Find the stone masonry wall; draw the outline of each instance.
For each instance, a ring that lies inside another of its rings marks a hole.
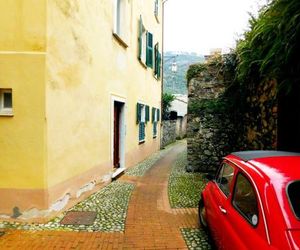
[[[218,104],[218,100],[222,100],[222,96],[228,85],[224,80],[220,66],[205,64],[200,67],[201,71],[196,76],[189,81],[188,89],[189,93],[188,110],[187,142],[188,148],[188,164],[187,171],[214,172],[224,156],[234,151],[247,150],[260,150],[277,149],[277,125],[278,121],[277,114],[278,105],[276,89],[277,85],[275,80],[271,80],[257,84],[249,84],[244,90],[246,94],[244,98],[240,98],[240,102],[227,111],[222,109],[222,105],[210,109],[209,105]],[[243,105],[243,108],[238,106]]]
[[[168,145],[176,141],[176,120],[166,120],[162,121],[162,135],[161,148],[163,148]]]
[[[243,133],[239,137],[240,150],[271,150],[277,149],[277,112],[278,104],[276,92],[277,84],[275,80],[271,80],[261,84],[253,89],[249,89],[248,95],[246,99],[246,104],[247,108],[245,114],[243,114]]]
[[[203,110],[196,107],[202,104],[200,103],[216,100],[224,93],[225,88],[223,80],[214,68],[210,68],[210,70],[205,70],[196,78],[192,79],[189,83],[188,92],[189,90],[188,113],[187,140],[188,154],[188,162],[187,171],[213,172],[219,164],[222,157],[231,151],[230,142],[233,126],[229,117],[226,113],[212,111],[207,113],[207,109]]]

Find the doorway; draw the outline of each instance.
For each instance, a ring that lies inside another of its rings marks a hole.
[[[112,147],[113,154],[113,165],[114,171],[116,171],[125,167],[125,161],[124,157],[125,153],[125,117],[124,113],[125,109],[125,104],[126,103],[115,100],[113,100],[113,149]]]

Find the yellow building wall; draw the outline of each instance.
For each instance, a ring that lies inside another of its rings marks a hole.
[[[160,140],[159,136],[153,140],[152,132],[153,128],[151,120],[146,127],[146,143],[139,145],[138,140],[138,126],[136,122],[136,102],[142,102],[152,107],[161,108],[161,81],[154,78],[153,69],[144,67],[138,60],[138,27],[140,14],[142,15],[144,25],[154,36],[154,44],[159,41],[161,49],[161,25],[154,16],[154,1],[128,1],[128,36],[126,40],[128,47],[126,48],[113,36],[114,22],[114,16],[113,1],[89,1],[88,5],[85,1],[61,1],[49,0],[48,5],[47,38],[47,60],[46,101],[48,165],[48,182],[50,190],[50,202],[68,193],[72,194],[75,190],[89,181],[96,180],[101,182],[107,178],[109,179],[113,169],[112,148],[113,106],[112,98],[121,98],[125,103],[126,136],[125,141],[125,166],[129,167],[144,159],[154,152],[159,150]],[[88,171],[90,176],[83,177]],[[68,180],[68,187],[64,184]]]
[[[24,210],[34,207],[46,208],[47,204],[47,200],[43,189],[47,187],[47,180],[45,174],[45,158],[46,152],[45,134],[45,63],[46,29],[46,0],[0,0],[0,88],[12,89],[13,101],[13,116],[0,116],[0,214],[11,214],[14,207]]]
[[[47,0],[0,0],[0,51],[45,51],[46,43],[46,6]]]
[[[154,44],[159,41],[161,49],[161,25],[154,16],[154,1],[144,0],[125,0],[128,4],[128,15],[127,22],[128,34],[126,38],[127,46],[123,46],[113,34],[114,24],[114,14],[113,1],[109,0],[102,1],[94,0],[89,1],[75,0],[0,0],[0,88],[11,88],[13,95],[13,116],[0,116],[0,214],[12,214],[13,207],[18,207],[21,212],[35,208],[42,210],[47,209],[66,195],[70,195],[74,199],[78,190],[90,182],[104,183],[110,181],[113,168],[113,98],[125,101],[125,167],[130,167],[159,150],[160,142],[160,123],[157,138],[152,137],[153,129],[151,120],[146,126],[146,139],[144,144],[138,144],[138,126],[136,122],[136,103],[141,102],[154,108],[161,108],[161,81],[154,78],[153,69],[144,67],[138,60],[138,27],[140,14],[142,15],[144,25],[154,36]]]

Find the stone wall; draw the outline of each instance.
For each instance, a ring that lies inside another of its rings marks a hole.
[[[183,116],[185,117],[178,117],[176,123],[176,138],[178,139],[182,139],[186,137],[187,131],[187,115]]]
[[[192,79],[189,83],[188,121],[187,130],[188,163],[187,171],[213,172],[219,164],[222,157],[231,151],[232,142],[230,142],[233,128],[229,115],[224,112],[215,111],[215,110],[202,109],[197,106],[204,102],[208,103],[208,102],[216,100],[224,93],[225,88],[222,77],[218,79],[212,75],[208,71],[204,71],[199,77]]]
[[[176,141],[176,126],[177,120],[163,120],[162,123],[162,135],[161,148],[163,148],[168,145]]]
[[[277,149],[277,123],[278,119],[277,114],[278,104],[276,92],[277,86],[276,80],[269,80],[271,81],[264,82],[253,88],[248,88],[248,94],[246,100],[246,108],[245,112],[240,119],[241,119],[243,128],[242,132],[239,136],[239,146],[240,150],[264,150]]]
[[[206,64],[199,65],[199,70],[196,75],[189,81],[188,89],[189,93],[188,110],[187,144],[188,146],[188,171],[210,172],[215,171],[224,156],[234,151],[247,150],[258,150],[277,149],[278,143],[277,133],[278,131],[278,118],[277,84],[275,80],[271,80],[257,84],[248,84],[243,90],[244,96],[239,96],[227,91],[227,86],[231,85],[228,79],[224,80],[225,73],[222,70],[221,64]],[[232,98],[237,98],[233,106],[228,104]]]

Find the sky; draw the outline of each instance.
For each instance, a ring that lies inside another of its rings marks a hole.
[[[164,51],[178,51],[195,52],[199,54],[209,54],[210,49],[221,48],[226,52],[235,45],[235,41],[239,38],[248,27],[249,13],[257,13],[259,8],[266,3],[267,0],[168,0],[164,5],[165,9],[164,44]]]

